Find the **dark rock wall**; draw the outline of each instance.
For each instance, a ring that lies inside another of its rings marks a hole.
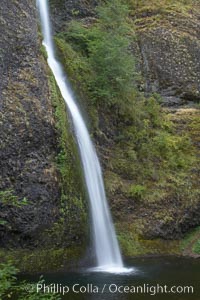
[[[0,246],[31,247],[42,246],[45,241],[43,232],[59,219],[60,191],[59,185],[60,179],[55,164],[55,159],[58,152],[53,108],[50,99],[46,67],[40,50],[41,44],[38,40],[37,13],[35,0],[2,0],[0,7],[0,171],[0,187],[2,191],[10,190],[21,199],[26,196],[29,204],[21,208],[1,206],[0,219],[6,220],[9,226],[0,226]],[[195,11],[191,11],[184,15],[168,14],[152,24],[148,15],[134,15],[134,18],[140,20],[136,24],[137,40],[135,48],[137,53],[139,69],[144,79],[144,86],[139,88],[147,93],[156,92],[162,95],[167,105],[179,105],[187,101],[195,101],[200,99],[200,44],[199,40],[200,32],[200,15]],[[70,0],[51,0],[51,11],[55,30],[59,31],[65,27],[65,22],[71,19],[95,17],[94,8],[99,1]],[[166,237],[166,229],[155,227],[159,230],[153,235]],[[70,235],[69,230],[64,231],[66,237]],[[192,211],[188,218],[194,218]],[[78,211],[74,209],[74,217]],[[185,228],[185,223],[180,225]],[[81,232],[77,239],[80,239]]]
[[[58,184],[57,173],[55,168],[56,142],[56,136],[54,126],[54,118],[50,99],[47,79],[41,57],[38,39],[37,14],[35,0],[23,0],[19,1],[13,0],[2,0],[0,7],[0,127],[0,139],[1,143],[0,154],[0,189],[3,191],[12,189],[19,199],[26,197],[28,200],[28,205],[20,209],[5,207],[1,207],[0,217],[7,221],[10,229],[0,228],[0,245],[26,245],[37,244],[37,240],[42,231],[55,221],[57,213],[57,205],[60,195]]]
[[[96,6],[100,1],[96,0],[50,0],[51,11],[52,17],[52,22],[54,25],[54,29],[59,32],[63,27],[66,21],[66,20],[79,19],[83,18],[92,17],[95,15],[94,9]]]
[[[141,89],[148,93],[155,92],[160,93],[164,99],[166,105],[179,105],[185,103],[185,101],[195,101],[200,99],[200,40],[200,9],[195,8],[184,12],[176,11],[164,11],[157,9],[153,10],[149,13],[144,9],[140,12],[136,10],[132,12],[135,23],[135,28],[137,35],[137,43],[134,42],[133,51],[137,58],[139,63],[138,69],[143,75],[145,82]],[[67,0],[50,0],[51,6],[52,20],[56,31],[62,31],[65,27],[66,22],[75,19],[81,19],[95,17],[95,7],[100,1],[91,0],[87,1],[83,0],[77,0],[73,1]]]
[[[137,61],[137,71],[142,74],[141,79],[138,80],[139,89],[146,94],[157,93],[161,95],[164,102],[162,106],[175,106],[177,110],[182,108],[183,104],[187,104],[187,107],[192,107],[194,103],[200,99],[200,44],[199,40],[200,34],[200,8],[192,8],[182,7],[181,0],[178,7],[162,7],[162,0],[158,5],[161,9],[155,9],[149,5],[150,0],[147,6],[142,6],[141,11],[137,10],[133,10],[130,14],[135,24],[137,39],[133,41],[132,50]],[[163,197],[162,202],[146,206],[142,203],[134,206],[132,216],[129,216],[130,222],[145,222],[146,229],[146,237],[151,238],[174,239],[182,237],[185,232],[199,224],[199,203],[196,204],[192,203],[192,198],[185,198],[182,202],[187,202],[185,207],[178,198],[170,195],[168,199]],[[60,0],[58,5],[55,1],[51,0],[51,7],[56,31],[66,30],[68,21],[79,18],[87,21],[87,17],[95,17],[94,8],[96,4],[92,1],[76,1]],[[178,134],[183,135],[183,132],[188,132],[194,142],[195,139],[190,132],[190,128],[191,124],[198,114],[198,112],[192,112],[190,117],[190,112],[184,111],[181,120],[173,120]],[[113,197],[109,197],[112,209],[116,219],[123,216],[126,220],[128,215],[127,208],[128,204],[133,205],[133,200],[130,204],[127,199],[120,201],[119,195]],[[100,143],[103,152],[107,146],[104,139]],[[191,182],[190,174],[188,174],[187,184]],[[102,132],[104,132],[103,126],[100,124]],[[107,168],[105,159],[104,161],[105,169]],[[196,169],[194,173],[199,172]],[[140,228],[141,232],[145,230]]]
[[[140,49],[141,59],[141,70],[145,79],[145,90],[148,92],[158,92],[163,96],[166,103],[170,105],[176,104],[181,104],[188,100],[191,101],[195,101],[200,99],[200,43],[200,14],[196,11],[190,11],[186,14],[174,13],[169,13],[163,16],[155,13],[155,18],[157,17],[158,21],[157,22],[145,15],[142,16],[138,15],[137,29],[138,41]]]

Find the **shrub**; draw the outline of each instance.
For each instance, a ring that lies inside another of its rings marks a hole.
[[[7,190],[3,191],[0,191],[0,206],[3,207],[16,208],[20,208],[28,204],[27,198],[25,197],[21,199],[19,199],[19,197],[15,195],[13,190]],[[1,217],[0,218],[0,226],[2,226],[8,229],[10,229],[11,228],[10,224],[6,221],[4,217]],[[1,212],[0,215],[1,216]]]
[[[12,190],[7,190],[3,191],[0,191],[0,204],[4,206],[6,206],[21,207],[28,204],[27,199],[28,198],[19,199],[19,197],[14,195],[14,191]]]
[[[92,28],[93,38],[89,42],[89,59],[95,71],[96,76],[92,82],[92,86],[94,87],[95,97],[98,101],[102,101],[108,105],[119,104],[117,105],[125,104],[129,99],[133,89],[134,75],[134,67],[135,63],[133,55],[130,53],[129,49],[133,36],[131,36],[132,31],[133,31],[128,22],[128,7],[117,0],[112,0],[101,6],[97,10],[99,17],[97,24]]]
[[[37,284],[43,284],[45,283],[44,279],[41,276],[40,279],[37,283],[29,283],[25,281],[24,281],[20,283],[17,282],[17,277],[18,269],[17,269],[13,266],[12,262],[6,262],[8,263],[4,263],[0,264],[0,299],[10,299],[14,298],[15,299],[22,300],[26,299],[27,300],[58,300],[62,299],[58,295],[54,295],[38,293],[36,288]]]
[[[94,25],[87,27],[80,22],[71,22],[68,31],[57,37],[64,37],[67,41],[72,43],[75,50],[85,57],[90,66],[91,72],[91,76],[89,80],[89,89],[91,94],[91,98],[95,99],[96,105],[111,106],[116,105],[119,107],[125,105],[128,101],[129,103],[133,93],[133,86],[135,70],[135,61],[133,56],[130,52],[130,46],[134,36],[132,27],[129,23],[128,16],[129,11],[127,6],[123,4],[120,0],[111,0],[99,6],[97,10],[98,19]]]
[[[146,192],[146,187],[138,184],[134,185],[131,185],[129,189],[129,196],[137,199],[142,199]]]
[[[199,238],[193,247],[193,252],[197,254],[200,254],[200,240]]]

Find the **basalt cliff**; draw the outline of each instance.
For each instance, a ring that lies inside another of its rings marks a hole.
[[[145,119],[152,118],[156,122],[155,127],[146,121],[139,125],[130,120],[130,112],[126,115],[127,107],[121,115],[114,105],[107,106],[93,101],[90,87],[85,81],[91,70],[88,65],[87,41],[83,32],[72,31],[72,22],[83,24],[84,30],[91,30],[98,18],[97,6],[101,1],[67,0],[50,1],[53,28],[58,56],[62,62],[72,86],[88,120],[88,125],[96,145],[102,164],[108,198],[123,253],[127,256],[150,254],[179,254],[199,256],[200,230],[199,151],[200,144],[199,135],[200,65],[200,6],[195,0],[186,5],[180,1],[125,1],[129,8],[128,18],[134,32],[129,48],[135,62],[133,67],[136,73],[134,87],[139,98],[153,101],[153,106],[146,104],[149,117],[140,117]],[[69,256],[77,258],[83,257],[90,246],[87,198],[70,118],[66,112],[64,103],[46,62],[46,54],[42,45],[42,37],[35,0],[2,0],[0,11],[0,137],[1,144],[0,153],[0,255],[3,260],[6,251],[14,256],[22,252],[24,257],[22,269],[27,268],[27,261],[32,251],[37,254],[31,256],[33,264],[39,256],[41,267],[45,256],[52,257],[50,269],[61,267]],[[141,114],[138,106],[137,116]]]

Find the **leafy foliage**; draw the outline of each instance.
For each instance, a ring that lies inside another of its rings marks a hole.
[[[10,294],[9,292],[11,288],[14,284],[16,280],[16,274],[18,270],[9,262],[6,264],[0,264],[0,297],[7,295],[8,298]]]
[[[118,0],[112,0],[98,7],[97,12],[99,17],[96,22],[92,27],[87,27],[80,22],[72,22],[67,30],[64,34],[58,35],[72,43],[74,50],[85,56],[85,60],[91,71],[92,76],[88,80],[88,90],[90,91],[90,95],[96,103],[102,106],[124,105],[128,102],[133,92],[134,86],[133,87],[135,69],[134,67],[135,63],[134,58],[130,52],[130,48],[131,42],[134,38],[134,33],[129,23],[128,14],[128,7]]]
[[[18,208],[20,208],[26,205],[28,205],[28,201],[26,197],[22,198],[24,199],[19,199],[19,197],[15,195],[13,190],[6,190],[4,191],[0,191],[0,207]],[[7,227],[5,228],[10,228],[10,226],[6,220],[4,219],[6,218],[1,217],[0,220],[0,226]]]
[[[63,243],[63,235],[65,235],[65,240],[67,242],[65,230],[68,229],[68,237],[73,236],[74,232],[81,237],[84,236],[84,230],[86,230],[86,217],[84,201],[82,197],[82,192],[81,187],[82,187],[80,167],[76,147],[73,138],[69,129],[69,125],[66,113],[66,107],[52,74],[49,74],[49,85],[51,96],[51,100],[53,104],[56,123],[55,126],[57,130],[59,138],[58,139],[58,143],[59,151],[56,158],[56,162],[60,177],[61,197],[60,210],[60,217],[58,222],[56,222],[51,230],[47,231],[49,236],[53,239],[54,238],[61,243]],[[83,224],[79,229],[79,223]],[[77,182],[81,182],[79,183],[77,189]]]
[[[103,102],[109,105],[117,104],[125,105],[128,100],[128,102],[133,91],[134,73],[134,64],[135,66],[134,58],[130,52],[130,45],[134,35],[132,28],[128,22],[128,7],[121,3],[121,1],[112,0],[101,6],[97,10],[99,17],[97,24],[92,28],[92,39],[89,40],[88,47],[90,64],[92,65],[95,72],[95,76],[92,82],[92,86],[95,94],[94,95],[98,102],[102,103]]]
[[[18,197],[14,195],[14,191],[12,190],[6,190],[4,191],[0,191],[0,204],[4,206],[6,205],[7,206],[21,207],[28,204],[27,198],[24,197],[23,199],[19,200],[19,197]]]
[[[193,248],[194,253],[199,254],[200,254],[200,239],[198,239],[198,240],[195,244]]]
[[[144,195],[146,191],[146,190],[145,186],[143,186],[138,184],[136,185],[132,185],[129,189],[129,196],[132,197],[139,199],[141,199]]]
[[[37,284],[43,284],[45,283],[44,279],[41,276],[40,279],[37,283],[33,283],[31,284],[25,281],[19,283],[18,284],[16,274],[17,276],[18,270],[13,266],[12,262],[8,262],[6,263],[0,264],[0,298],[7,299],[12,299],[13,295],[14,296],[15,300],[17,295],[17,299],[22,300],[26,299],[27,300],[58,300],[62,299],[57,295],[47,294],[38,293],[37,290]]]
[[[157,1],[151,1],[152,8],[149,1],[133,1],[114,0],[101,2],[97,9],[97,19],[90,21],[73,21],[68,24],[66,30],[56,36],[56,41],[60,55],[70,80],[78,95],[87,105],[90,116],[97,116],[92,121],[92,131],[99,140],[103,134],[110,143],[109,156],[107,164],[107,174],[117,174],[106,179],[108,188],[112,196],[121,193],[126,197],[131,194],[131,198],[146,201],[158,201],[169,196],[180,199],[185,195],[186,185],[189,181],[188,177],[191,167],[195,160],[194,150],[186,133],[177,134],[173,124],[161,108],[161,96],[153,94],[147,99],[137,88],[137,82],[140,76],[135,70],[135,58],[131,49],[136,37],[130,16],[132,8],[136,6],[142,10],[144,5],[149,5],[152,9],[157,6]],[[166,0],[160,6],[168,9],[170,1]],[[181,186],[181,195],[178,195],[180,188]],[[179,5],[177,0],[174,5]],[[181,5],[181,10],[185,7]]]

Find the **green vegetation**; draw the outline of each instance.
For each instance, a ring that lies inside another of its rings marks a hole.
[[[10,261],[13,262],[16,267],[20,269],[21,272],[26,273],[48,272],[52,270],[57,271],[61,270],[65,267],[76,267],[78,263],[80,256],[81,258],[84,254],[85,249],[84,249],[83,245],[79,246],[73,245],[71,241],[71,247],[61,248],[54,249],[56,245],[52,245],[50,248],[46,249],[25,250],[21,249],[15,250],[6,250],[0,249],[0,262],[6,263]],[[60,233],[62,236],[62,231]]]
[[[168,11],[187,12],[193,5],[198,4],[198,0],[162,0],[158,1],[154,0],[147,1],[149,0],[125,0],[130,6],[131,8],[135,10],[139,10],[141,12],[145,10],[151,11],[155,10],[159,13],[164,13]]]
[[[86,226],[86,210],[83,198],[84,192],[82,182],[80,166],[77,162],[79,162],[76,146],[69,127],[69,121],[67,118],[66,107],[52,74],[49,74],[49,86],[51,94],[51,98],[55,111],[56,124],[55,126],[57,130],[59,138],[58,143],[59,147],[59,151],[57,155],[57,168],[60,174],[61,201],[60,206],[60,217],[58,222],[54,224],[53,228],[47,231],[48,235],[55,239],[61,243],[66,233],[66,228],[68,231],[68,237],[72,239],[76,236],[75,240],[84,236],[85,236]]]
[[[23,206],[28,204],[27,198],[25,197],[22,198],[24,199],[19,199],[19,197],[15,195],[13,190],[6,190],[4,191],[0,191],[0,203],[1,207],[6,208],[4,207],[15,208],[19,208],[23,207]],[[5,217],[1,217],[0,219],[0,226],[2,226],[8,229],[12,227],[11,226],[5,219]],[[0,215],[1,216],[1,213]]]
[[[170,119],[171,117],[163,111],[160,104],[162,100],[160,96],[155,93],[146,98],[137,88],[137,83],[142,81],[141,75],[135,71],[136,59],[133,54],[132,47],[137,38],[137,31],[135,31],[131,16],[133,7],[137,6],[138,11],[144,9],[144,1],[127,1],[114,0],[101,3],[96,10],[97,19],[73,21],[66,24],[66,29],[55,36],[58,53],[77,96],[83,102],[90,116],[91,124],[91,131],[96,141],[100,142],[102,149],[102,153],[106,168],[105,173],[106,186],[115,216],[123,219],[128,211],[126,205],[130,208],[136,205],[152,205],[150,212],[150,219],[160,221],[169,226],[174,219],[174,207],[179,206],[180,213],[192,203],[196,205],[199,195],[199,191],[195,184],[195,180],[192,176],[192,168],[197,162],[196,151],[191,142],[191,134],[187,131],[177,131],[176,127]],[[134,227],[142,234],[149,225],[146,219],[141,223],[138,217]],[[173,4],[173,10],[187,13],[188,6],[177,2]],[[159,4],[166,13],[172,3],[166,0]],[[151,3],[145,1],[145,10],[149,4],[151,10],[159,5],[156,0]],[[123,212],[118,213],[118,206],[123,208]],[[156,202],[157,208],[153,207]],[[169,205],[173,201],[174,205]]]
[[[115,0],[98,7],[97,12],[99,17],[95,23],[91,26],[87,26],[79,22],[72,21],[66,32],[59,34],[58,37],[70,42],[74,51],[76,51],[80,60],[84,61],[85,66],[90,72],[90,76],[84,79],[85,83],[87,80],[87,86],[89,94],[95,104],[102,106],[125,105],[130,98],[133,91],[134,71],[134,58],[131,54],[129,49],[131,42],[134,38],[134,32],[128,18],[128,7],[120,2]]]
[[[130,14],[135,20],[135,25],[138,31],[147,31],[158,26],[164,26],[170,29],[171,25],[170,19],[172,15],[176,18],[174,19],[190,18],[191,11],[198,13],[199,5],[199,1],[197,0],[139,0],[124,0],[124,2],[128,4],[130,8]]]
[[[124,255],[129,257],[136,256],[142,256],[146,254],[151,255],[157,254],[162,255],[162,254],[177,255],[183,254],[184,256],[188,256],[195,257],[200,254],[200,227],[195,228],[182,239],[178,240],[151,239],[145,239],[142,235],[143,226],[142,222],[137,226],[138,219],[137,222],[128,223],[126,222],[116,224],[118,234],[118,238]]]
[[[89,63],[93,70],[94,74],[93,78],[90,83],[91,90],[94,98],[97,104],[106,107],[115,107],[119,110],[123,110],[127,108],[131,105],[134,88],[133,84],[134,80],[134,58],[131,54],[129,49],[131,41],[134,37],[134,32],[128,22],[128,7],[124,5],[119,1],[110,1],[98,8],[97,11],[99,18],[95,25],[91,29],[87,39],[88,40],[87,47]]]
[[[80,97],[85,99],[89,108],[90,114],[94,117],[96,110],[99,109],[106,111],[115,109],[116,113],[124,115],[124,111],[128,112],[131,108],[134,96],[135,96],[134,81],[135,70],[134,65],[134,58],[130,52],[130,47],[131,43],[134,39],[134,33],[128,19],[128,8],[119,1],[111,1],[99,7],[97,11],[99,17],[93,26],[86,26],[84,23],[72,21],[65,32],[58,34],[55,40],[60,52],[61,58],[75,90],[78,88],[78,93]]]
[[[200,227],[197,227],[187,234],[183,240],[182,239],[180,246],[182,252],[186,255],[199,255],[200,253]]]
[[[200,254],[200,237],[194,245],[193,248],[193,252],[197,254]]]
[[[124,222],[116,224],[117,230],[117,234],[122,251],[124,255],[128,257],[148,255],[153,255],[158,254],[160,255],[173,254],[175,255],[180,254],[180,241],[173,240],[169,241],[161,239],[146,239],[141,236],[142,232],[142,223],[139,227],[135,222],[130,223]],[[137,229],[140,227],[140,230]]]
[[[160,1],[152,0],[113,0],[109,1],[100,1],[96,11],[96,17],[81,19],[81,12],[74,10],[74,19],[79,20],[66,22],[62,32],[56,33],[55,38],[58,54],[61,60],[78,99],[89,115],[89,128],[92,136],[95,140],[103,162],[106,187],[114,217],[118,222],[118,235],[125,255],[164,253],[180,253],[183,249],[182,245],[187,239],[183,234],[181,225],[188,222],[185,212],[197,207],[200,192],[197,182],[197,159],[197,152],[194,143],[198,144],[199,118],[191,118],[191,122],[183,119],[179,125],[178,115],[167,112],[161,107],[162,99],[160,95],[154,94],[147,96],[138,90],[137,86],[143,87],[144,78],[136,71],[137,61],[137,55],[134,51],[138,33],[143,30],[150,31],[153,26],[170,26],[170,30],[179,32],[179,28],[176,24],[179,20],[184,22],[191,18],[191,7],[195,12],[195,1],[167,0]],[[77,236],[77,222],[79,227],[78,232],[78,238],[86,236],[80,224],[86,224],[85,205],[83,198],[84,190],[79,188],[82,184],[81,180],[75,183],[81,172],[76,163],[77,159],[76,146],[71,135],[65,112],[65,107],[55,83],[54,78],[50,74],[49,79],[52,99],[55,108],[56,126],[59,136],[60,149],[57,158],[57,164],[61,177],[61,218],[49,235],[54,238],[62,240],[60,233],[66,219],[69,226],[66,237],[72,233]],[[165,239],[180,236],[184,240],[172,241],[165,241],[156,237],[165,233],[169,235]],[[52,0],[52,4],[64,8],[64,1],[57,2]],[[198,239],[193,246],[197,254],[199,245]],[[171,237],[170,228],[175,236]],[[46,57],[44,49],[40,49]],[[176,42],[179,43],[179,35]]]
[[[1,205],[6,206],[16,207],[18,208],[28,204],[27,198],[19,199],[19,197],[15,196],[13,190],[6,190],[4,191],[0,191],[0,201]]]
[[[146,191],[146,190],[145,186],[139,185],[140,184],[136,185],[130,186],[129,191],[129,196],[137,199],[141,199],[144,195]]]
[[[0,298],[7,299],[12,299],[13,296],[20,300],[25,300],[23,299],[30,300],[57,300],[61,299],[60,297],[56,295],[48,294],[37,293],[37,287],[36,289],[37,284],[43,284],[45,283],[44,279],[41,276],[40,279],[37,283],[33,283],[31,284],[27,282],[24,281],[20,283],[17,280],[16,276],[19,270],[15,268],[11,262],[6,262],[8,263],[0,264]]]

